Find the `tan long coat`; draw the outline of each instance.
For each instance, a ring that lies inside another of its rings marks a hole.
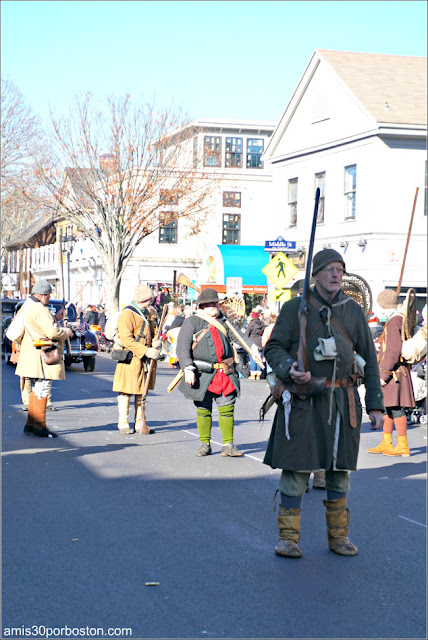
[[[19,313],[25,313],[25,330],[23,338],[21,342],[19,360],[15,372],[15,374],[21,377],[52,380],[61,380],[65,379],[65,370],[63,356],[63,343],[69,335],[66,329],[57,327],[48,307],[39,302],[33,304],[31,300],[25,302]],[[59,364],[53,365],[47,365],[43,361],[41,350],[33,346],[33,340],[51,340],[57,344],[59,353],[62,358]]]
[[[135,394],[139,395],[143,393],[146,377],[144,356],[147,348],[151,346],[155,327],[154,323],[150,323],[137,312],[126,308],[119,317],[118,324],[118,331],[121,344],[128,350],[132,351],[133,355],[131,362],[129,364],[117,362],[113,383],[113,391],[128,394]],[[153,368],[153,372],[148,389],[154,389],[156,377],[156,361]],[[138,343],[136,340],[144,323],[144,329],[143,334]],[[148,360],[146,365],[150,365],[150,360]]]

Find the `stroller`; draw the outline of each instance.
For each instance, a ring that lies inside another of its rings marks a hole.
[[[416,406],[416,408],[407,410],[407,420],[408,424],[420,424],[424,425],[427,424],[426,405],[427,388],[426,371],[426,356],[422,361],[413,366],[411,373]]]

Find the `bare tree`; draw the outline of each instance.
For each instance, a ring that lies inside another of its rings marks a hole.
[[[209,212],[207,201],[217,182],[193,167],[190,132],[185,127],[180,113],[171,109],[157,111],[154,104],[133,104],[129,96],[107,98],[104,108],[99,106],[90,93],[76,98],[66,118],[52,115],[52,143],[56,153],[52,168],[47,168],[39,164],[38,171],[40,178],[55,202],[59,215],[76,225],[93,243],[106,274],[110,308],[118,308],[121,279],[125,269],[136,248],[142,240],[169,221],[161,218],[160,209],[169,206],[168,216],[187,219],[190,233],[197,233]]]
[[[35,158],[42,153],[42,135],[39,121],[32,113],[30,108],[25,102],[22,94],[10,78],[2,78],[1,83],[1,195],[2,217],[2,253],[3,245],[23,230],[41,214],[41,201],[37,181],[34,174]]]

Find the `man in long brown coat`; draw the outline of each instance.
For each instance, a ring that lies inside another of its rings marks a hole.
[[[117,362],[113,383],[113,391],[118,392],[118,429],[124,436],[136,432],[141,433],[154,433],[153,429],[142,428],[145,410],[143,394],[150,361],[159,359],[161,340],[153,340],[155,324],[150,318],[146,309],[151,305],[153,297],[152,289],[143,285],[138,285],[134,293],[133,302],[124,308],[118,319],[118,336],[120,343],[124,349],[132,352],[132,358],[129,363],[125,362]],[[129,414],[131,395],[135,395],[135,416],[133,429],[129,424]],[[149,389],[154,389],[156,377],[156,362],[155,364],[149,384]]]
[[[381,443],[377,446],[368,450],[369,453],[407,457],[411,456],[407,440],[407,419],[405,408],[412,408],[416,407],[411,376],[411,365],[401,360],[402,338],[401,334],[402,328],[403,314],[398,306],[398,296],[393,290],[385,289],[379,294],[377,301],[388,319],[383,334],[377,339],[380,346],[379,357],[379,368],[385,408],[387,413],[383,427],[383,437]],[[397,443],[394,448],[392,441],[394,422],[396,427],[397,437]]]
[[[30,379],[31,389],[29,400],[27,421],[23,433],[44,437],[58,437],[56,433],[48,429],[46,425],[46,405],[51,393],[52,380],[65,380],[65,372],[62,344],[65,340],[72,335],[71,329],[57,327],[54,318],[48,308],[52,288],[48,281],[40,280],[33,287],[31,296],[23,305],[19,312],[24,314],[25,320],[25,331],[21,342],[19,360],[15,372],[19,377]],[[52,341],[56,344],[61,357],[59,364],[46,364],[43,360],[41,349],[34,346],[32,342],[40,340]]]
[[[309,297],[307,320],[307,342],[308,372],[298,371],[296,359],[299,342],[298,312],[300,299],[295,298],[284,304],[264,352],[267,360],[278,380],[277,396],[280,400],[275,417],[264,461],[273,468],[283,469],[278,488],[282,498],[278,517],[279,539],[275,549],[278,556],[298,558],[303,554],[298,545],[300,534],[301,506],[310,472],[326,470],[327,501],[325,499],[328,541],[330,550],[341,555],[356,555],[357,547],[349,541],[349,511],[346,498],[350,487],[350,471],[356,470],[362,417],[362,408],[355,382],[354,351],[365,360],[364,378],[366,390],[365,405],[374,429],[381,428],[383,421],[383,403],[376,354],[366,318],[361,307],[340,290],[345,266],[343,257],[334,249],[325,249],[314,255],[312,274],[316,284]],[[301,388],[310,381],[312,376],[326,379],[326,387],[320,394],[310,397],[298,391],[291,393],[285,388],[290,382]]]

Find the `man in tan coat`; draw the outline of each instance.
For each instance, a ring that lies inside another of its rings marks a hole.
[[[49,430],[46,425],[46,405],[51,392],[52,380],[65,380],[65,372],[62,343],[72,334],[72,330],[57,327],[48,307],[52,288],[48,281],[40,280],[34,286],[30,298],[25,302],[20,311],[25,317],[24,324],[25,330],[21,343],[19,360],[15,371],[16,375],[30,379],[31,389],[29,400],[27,421],[24,430],[24,434],[32,434],[42,437],[57,437],[56,433]],[[41,349],[34,346],[34,341],[54,341],[62,358],[58,364],[48,365],[43,360]]]
[[[150,362],[160,357],[161,340],[153,340],[155,325],[147,312],[153,298],[153,291],[148,287],[140,284],[136,288],[132,303],[124,308],[118,319],[118,336],[121,346],[132,353],[132,359],[128,362],[117,362],[113,383],[113,391],[118,392],[118,429],[124,435],[136,432],[145,434],[154,433],[154,429],[148,429],[145,425],[145,410],[143,394]],[[128,420],[131,395],[135,395],[135,409],[134,428],[130,427]],[[156,376],[156,362],[155,364],[149,384],[149,389],[154,389]]]

